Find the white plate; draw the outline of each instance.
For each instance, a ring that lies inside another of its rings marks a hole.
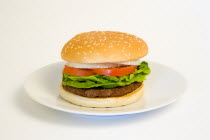
[[[147,78],[145,82],[145,92],[142,99],[133,104],[121,107],[113,108],[90,108],[78,106],[65,101],[59,96],[58,89],[61,82],[62,76],[62,70],[65,63],[63,62],[59,62],[52,64],[48,65],[36,71],[29,75],[25,82],[24,86],[26,91],[31,98],[37,102],[51,108],[67,112],[79,114],[92,115],[106,116],[113,115],[120,115],[138,113],[156,109],[167,105],[175,101],[179,97],[183,94],[186,88],[186,80],[182,75],[171,68],[154,62],[148,62],[152,72]]]

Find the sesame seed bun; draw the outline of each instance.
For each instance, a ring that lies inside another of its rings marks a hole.
[[[87,107],[95,107],[99,108],[110,107],[117,107],[127,105],[135,102],[141,98],[143,94],[144,90],[144,85],[142,82],[142,84],[139,88],[132,92],[123,96],[117,97],[98,98],[89,98],[80,96],[69,92],[63,89],[62,85],[60,86],[59,91],[61,97],[67,101],[73,104],[74,104]]]
[[[129,61],[138,59],[144,57],[148,52],[148,48],[146,43],[140,38],[134,35],[129,34],[120,32],[108,31],[90,31],[92,32],[87,32],[79,34],[74,37],[65,44],[62,50],[61,55],[62,59],[66,61],[81,63],[95,63],[116,62]]]

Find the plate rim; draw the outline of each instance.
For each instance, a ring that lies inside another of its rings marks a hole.
[[[84,111],[73,109],[68,109],[57,106],[50,104],[48,104],[44,102],[38,98],[34,97],[28,90],[26,86],[28,84],[26,84],[27,82],[33,74],[40,70],[50,66],[51,65],[61,64],[65,62],[66,61],[59,61],[54,63],[48,64],[37,69],[33,72],[28,75],[25,80],[23,86],[26,93],[31,99],[40,104],[55,110],[57,110],[69,113],[77,114],[82,115],[99,116],[110,116],[127,115],[141,113],[157,109],[167,106],[172,103],[179,99],[183,96],[185,92],[184,92],[172,100],[170,100],[168,101],[155,106],[144,109],[134,110],[130,111],[114,112],[92,112]],[[146,62],[150,62],[162,65],[168,68],[170,68],[170,67],[164,64],[159,63],[159,62],[152,61],[148,61]],[[180,72],[175,69],[172,70],[174,70],[178,73],[181,74]],[[79,107],[86,108],[88,107],[79,106],[77,105]],[[75,104],[70,103],[70,104],[75,105]],[[137,102],[140,101],[139,99]],[[62,99],[62,100],[66,101],[63,99]]]

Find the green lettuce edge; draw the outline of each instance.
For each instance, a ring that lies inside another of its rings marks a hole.
[[[91,88],[98,88],[96,87],[105,88],[114,88],[116,87],[128,85],[135,82],[141,82],[145,80],[146,80],[146,76],[151,73],[151,71],[149,67],[147,62],[143,61],[137,66],[137,70],[132,73],[128,75],[122,76],[108,76],[97,74],[98,75],[84,76],[76,76],[63,73],[62,84],[65,86],[71,86],[77,88],[86,88],[84,89]]]

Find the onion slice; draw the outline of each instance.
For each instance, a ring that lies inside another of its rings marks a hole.
[[[140,64],[142,60],[139,59],[130,61],[117,62],[117,64],[128,65],[139,65]]]
[[[66,64],[67,66],[77,68],[110,68],[119,67],[125,65],[139,65],[141,61],[138,59],[139,60],[127,61],[120,62],[110,63],[112,62],[108,63],[83,63],[69,62],[69,60]]]
[[[70,67],[79,68],[110,68],[122,66],[124,64],[110,63],[90,63],[92,64],[88,63],[90,64],[84,63],[79,63],[71,62],[67,62],[66,65]]]

